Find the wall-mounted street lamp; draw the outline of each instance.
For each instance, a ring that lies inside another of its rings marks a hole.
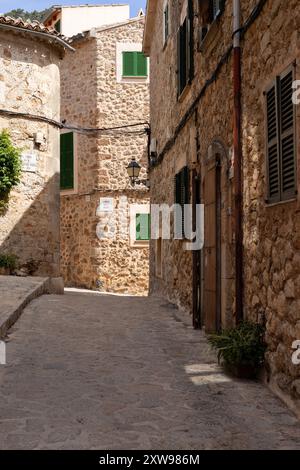
[[[127,172],[131,182],[132,186],[138,185],[142,184],[148,188],[149,188],[149,180],[139,180],[140,170],[141,172],[141,167],[137,161],[133,157],[131,161],[128,165],[127,168]]]

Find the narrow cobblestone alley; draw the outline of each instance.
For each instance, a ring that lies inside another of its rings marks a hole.
[[[202,333],[189,328],[189,320],[176,309],[157,298],[120,297],[79,292],[67,292],[65,296],[44,296],[34,301],[27,307],[19,321],[10,332],[7,347],[7,366],[0,366],[0,449],[242,449],[300,449],[300,427],[298,422],[285,406],[262,385],[256,382],[234,381],[221,373]]]

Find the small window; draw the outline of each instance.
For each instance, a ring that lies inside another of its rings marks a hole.
[[[290,68],[280,76],[278,76],[266,93],[267,147],[267,174],[268,196],[268,202],[273,203],[289,199],[295,196],[296,192],[296,156],[295,133],[295,107],[292,100],[293,90],[292,86],[294,78],[294,68]]]
[[[61,190],[69,190],[74,189],[74,136],[73,132],[67,132],[69,133],[64,133],[60,135],[60,184]]]
[[[219,17],[224,10],[225,6],[225,0],[199,0],[198,4],[199,12],[198,17],[199,15],[200,37],[200,44],[201,44],[208,32],[212,23]]]
[[[122,73],[123,77],[148,77],[148,64],[146,56],[141,52],[123,52],[123,68]]]
[[[188,0],[188,5],[186,14],[185,18],[179,28],[177,41],[178,45],[178,95],[180,96],[184,90],[186,86],[190,83],[193,77],[194,73],[194,41],[193,20],[194,16],[193,11],[193,0]]]
[[[163,27],[164,37],[163,39],[164,45],[166,44],[169,36],[170,30],[169,11],[169,2],[168,0],[165,4],[164,8],[163,17]]]
[[[58,33],[61,33],[61,20],[59,20],[55,23],[54,28]]]
[[[136,241],[149,241],[150,239],[150,227],[151,229],[150,220],[150,214],[136,214]]]

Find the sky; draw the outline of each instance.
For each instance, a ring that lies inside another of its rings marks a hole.
[[[141,7],[145,10],[146,0],[0,0],[0,12],[3,13],[17,8],[21,8],[28,11],[37,10],[42,10],[51,6],[55,4],[58,5],[67,5],[86,4],[84,3],[93,4],[100,4],[119,3],[130,4],[131,10],[131,17],[135,16]]]

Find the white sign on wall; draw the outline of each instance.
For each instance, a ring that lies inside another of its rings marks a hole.
[[[36,172],[37,170],[37,155],[33,153],[24,153],[21,155],[22,165],[22,171],[27,172]]]
[[[98,209],[97,208],[97,213],[102,212],[106,212],[110,213],[113,212],[114,208],[114,199],[112,198],[100,198],[100,203]]]

